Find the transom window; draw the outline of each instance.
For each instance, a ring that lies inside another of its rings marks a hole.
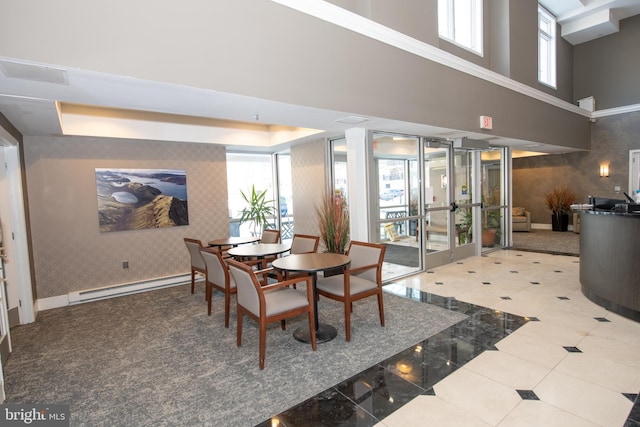
[[[542,7],[538,6],[539,41],[538,48],[539,65],[538,66],[538,78],[540,82],[555,88],[556,86],[556,18]]]
[[[481,55],[483,54],[482,27],[482,0],[438,0],[438,26],[440,38],[441,37]]]

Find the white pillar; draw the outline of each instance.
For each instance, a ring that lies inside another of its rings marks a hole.
[[[369,185],[370,180],[369,175],[368,165],[372,156],[372,151],[371,146],[367,143],[370,139],[370,133],[367,129],[361,128],[352,128],[347,130],[345,134],[347,145],[347,174],[348,196],[350,223],[350,234],[351,240],[355,240],[368,242],[370,237],[369,204],[369,196],[370,192]]]

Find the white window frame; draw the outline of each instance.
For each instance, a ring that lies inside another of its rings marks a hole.
[[[440,38],[444,39],[476,54],[483,57],[483,0],[438,0],[438,30]],[[469,15],[467,23],[469,28],[460,28],[460,17],[465,11]],[[464,40],[462,36],[465,31],[467,37],[471,38],[468,42]],[[466,9],[462,10],[465,6],[469,1],[471,10]],[[455,30],[458,26],[458,31]]]
[[[556,18],[539,4],[538,9],[538,78],[539,82],[555,89],[557,76],[556,73],[556,46],[557,42],[556,31]],[[543,21],[551,31],[546,31],[541,24]],[[544,53],[542,47],[545,42],[548,48]]]

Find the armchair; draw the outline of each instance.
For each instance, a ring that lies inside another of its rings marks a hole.
[[[228,260],[229,269],[236,282],[237,290],[237,346],[241,346],[242,340],[242,328],[243,318],[245,314],[256,321],[259,326],[259,363],[260,369],[264,369],[266,348],[266,324],[280,320],[282,329],[286,328],[285,319],[308,313],[309,326],[312,348],[315,352],[316,345],[313,291],[311,277],[302,277],[264,286],[259,283],[255,273],[261,274],[264,270],[256,272],[250,266],[233,260]],[[306,293],[290,288],[289,285],[300,282],[306,282]]]
[[[529,232],[531,229],[531,216],[530,212],[526,211],[524,207],[512,207],[512,231],[522,231]]]
[[[345,312],[345,329],[346,341],[350,341],[350,322],[353,302],[371,296],[377,295],[380,321],[381,326],[384,326],[384,315],[382,285],[382,267],[386,246],[379,244],[351,241],[348,252],[351,262],[349,268],[344,270],[344,273],[323,278],[317,280],[317,294],[343,303]]]

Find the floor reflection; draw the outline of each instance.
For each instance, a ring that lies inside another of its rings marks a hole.
[[[300,404],[258,425],[259,427],[332,425],[339,426],[372,426],[417,396],[423,394],[432,394],[434,385],[484,351],[495,350],[496,343],[526,323],[528,319],[468,303],[395,284],[384,286],[386,292],[466,314],[467,318],[455,325],[383,361]]]

